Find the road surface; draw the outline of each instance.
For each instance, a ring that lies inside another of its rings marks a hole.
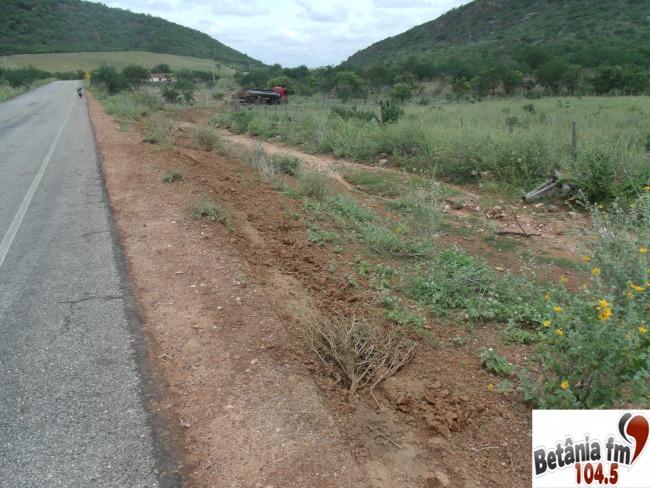
[[[142,378],[143,365],[142,340],[126,283],[123,261],[116,239],[101,175],[85,99],[80,99],[75,91],[80,82],[56,82],[0,105],[0,487],[148,487],[159,486],[159,465],[151,421],[145,408],[147,384]]]

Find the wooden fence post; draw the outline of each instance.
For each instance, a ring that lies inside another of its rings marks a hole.
[[[577,160],[577,136],[576,123],[577,122],[573,121],[572,126],[572,156],[574,161]]]

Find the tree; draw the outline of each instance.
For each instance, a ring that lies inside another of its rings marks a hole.
[[[404,71],[401,75],[396,76],[394,80],[395,84],[405,84],[409,86],[411,90],[411,96],[416,93],[420,93],[424,88],[416,74],[409,72]]]
[[[562,60],[554,59],[545,63],[538,68],[536,75],[537,81],[543,86],[549,87],[553,92],[557,93],[562,85],[565,74],[569,68],[569,64]]]
[[[339,71],[333,78],[331,82],[331,88],[336,92],[338,97],[343,100],[346,100],[354,96],[359,97],[364,96],[367,86],[365,80],[352,71]]]
[[[109,95],[114,95],[129,88],[129,80],[122,74],[117,72],[117,70],[111,66],[103,65],[97,69],[92,71],[90,80],[92,85],[102,87],[107,91]]]
[[[168,64],[163,63],[151,68],[150,72],[153,73],[170,73],[173,71],[172,70]]]
[[[268,80],[265,86],[269,88],[276,87],[280,87],[285,88],[288,94],[292,94],[296,93],[296,88],[294,84],[289,77],[285,75],[280,75],[282,76],[277,76]]]
[[[131,87],[135,90],[139,90],[140,85],[150,80],[150,71],[142,66],[136,65],[129,65],[122,70],[122,74],[130,81]]]
[[[179,80],[174,83],[174,88],[179,91],[182,95],[186,103],[191,103],[194,99],[194,94],[196,90],[195,85],[191,81],[187,80]]]
[[[398,100],[403,105],[405,101],[410,100],[413,96],[413,89],[411,85],[401,82],[403,83],[397,83],[391,88],[390,95],[390,99]]]
[[[494,93],[501,83],[501,80],[495,68],[483,69],[480,73],[471,80],[471,86],[478,96],[484,96],[490,93]]]

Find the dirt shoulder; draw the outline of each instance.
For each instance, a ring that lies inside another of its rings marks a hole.
[[[496,340],[490,331],[469,331],[431,322],[437,336],[445,338],[463,336],[457,347],[419,346],[415,360],[371,395],[363,392],[351,399],[298,341],[295,330],[306,316],[344,312],[380,320],[371,297],[361,286],[352,290],[346,277],[352,273],[353,249],[340,254],[307,242],[305,225],[289,216],[301,213],[300,203],[283,196],[236,160],[178,146],[159,146],[143,143],[137,127],[124,133],[89,94],[88,101],[112,209],[141,309],[144,329],[150,342],[149,358],[164,399],[149,407],[171,425],[178,458],[184,463],[185,486],[245,487],[254,486],[356,487],[437,486],[464,487],[487,486],[516,488],[530,484],[530,412],[522,405],[485,388],[495,380],[481,368],[477,348]],[[204,193],[226,208],[233,218],[232,231],[218,223],[190,218],[185,208]],[[161,181],[165,169],[184,166],[188,181],[171,184]]]

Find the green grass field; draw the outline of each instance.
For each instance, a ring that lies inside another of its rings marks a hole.
[[[590,199],[604,199],[622,195],[632,196],[650,180],[650,97],[599,97],[567,98],[551,97],[534,100],[512,98],[459,103],[431,98],[424,104],[407,104],[399,122],[381,127],[376,121],[353,118],[345,120],[331,110],[342,102],[312,98],[292,97],[288,106],[268,107],[253,107],[243,112],[215,116],[215,123],[223,116],[237,131],[248,132],[265,138],[277,136],[315,152],[323,152],[364,161],[376,160],[379,154],[386,153],[408,170],[434,175],[457,182],[492,181],[508,184],[515,192],[529,190],[543,181],[554,168],[573,179],[575,186],[584,190]],[[355,101],[358,111],[380,112],[376,102]],[[574,160],[572,143],[574,121],[576,125],[576,156]]]
[[[213,67],[213,60],[140,51],[129,51],[127,52],[98,52],[76,53],[32,54],[0,57],[0,67],[7,68],[21,68],[30,66],[53,73],[75,71],[79,70],[90,71],[104,64],[114,66],[118,71],[131,64],[141,65],[148,68],[167,63],[173,70],[184,69],[211,71]],[[234,70],[224,65],[217,63],[216,68],[216,73],[225,76],[232,76]]]

